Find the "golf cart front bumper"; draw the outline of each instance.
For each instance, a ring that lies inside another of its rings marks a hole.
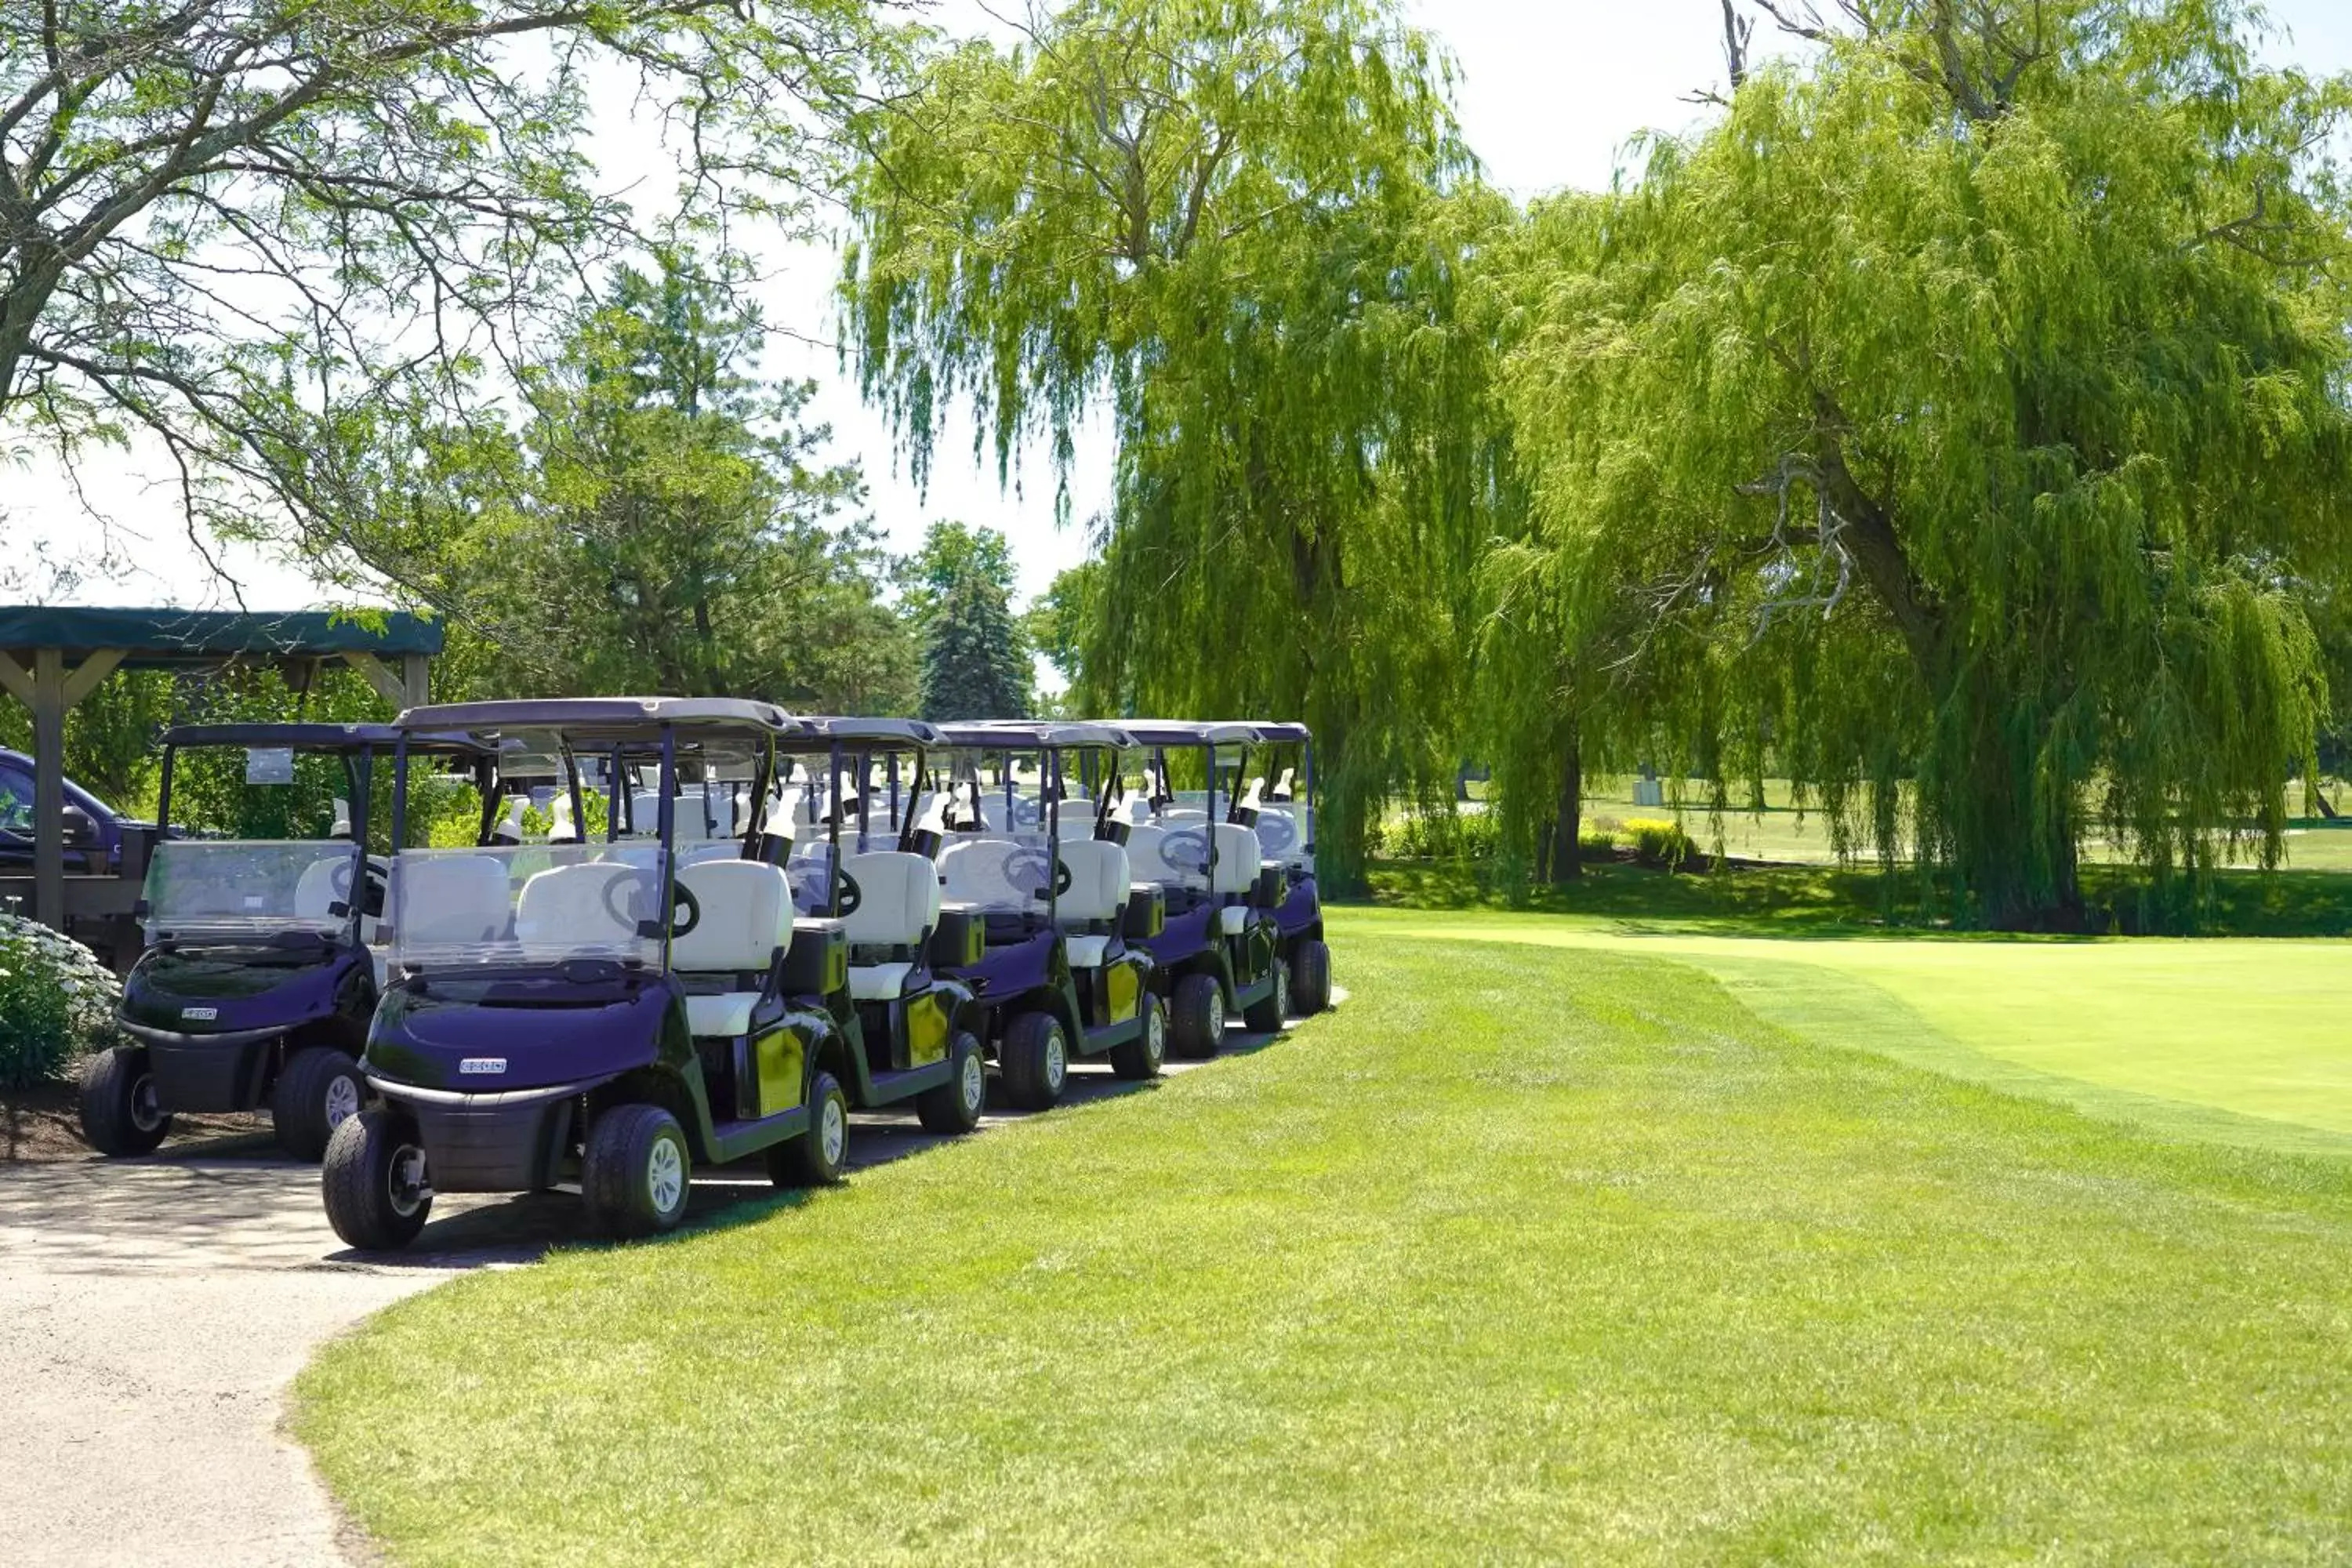
[[[274,1058],[276,1043],[287,1031],[278,1026],[198,1035],[170,1031],[118,1018],[118,1026],[145,1047],[160,1103],[168,1110],[198,1112],[243,1111],[259,1106]]]
[[[424,1088],[369,1073],[368,1083],[386,1102],[411,1117],[419,1130],[431,1184],[436,1192],[516,1192],[541,1190],[557,1184],[571,1146],[578,1100],[595,1084],[583,1082],[534,1089],[473,1093]]]

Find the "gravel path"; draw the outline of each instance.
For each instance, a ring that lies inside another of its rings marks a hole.
[[[272,1159],[266,1134],[177,1144],[149,1159],[0,1165],[0,1564],[299,1565],[373,1562],[366,1542],[343,1524],[300,1449],[278,1433],[283,1391],[318,1343],[375,1310],[468,1268],[524,1264],[555,1245],[585,1238],[576,1196],[443,1196],[417,1245],[394,1264],[361,1260],[333,1237],[319,1203],[316,1169]],[[935,1142],[908,1117],[859,1115],[851,1142],[853,1167],[904,1157]],[[711,1212],[769,1190],[763,1175],[740,1168],[696,1177],[695,1211]],[[1080,1067],[1070,1075],[1070,1102],[1120,1091],[1107,1068]],[[1247,1049],[1266,1038],[1234,1034],[1228,1049]],[[992,1110],[988,1126],[1018,1119]]]

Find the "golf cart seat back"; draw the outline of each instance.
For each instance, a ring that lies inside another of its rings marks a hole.
[[[849,987],[854,1000],[887,1000],[901,996],[917,970],[922,948],[940,918],[941,889],[937,867],[924,856],[893,851],[876,851],[846,857],[843,868],[844,881],[856,883],[856,906],[842,918],[850,949]]]
[[[625,947],[637,942],[636,921],[649,916],[654,900],[642,891],[652,880],[655,869],[620,860],[599,860],[558,867],[536,873],[524,885],[516,907],[516,935],[524,947],[573,948]]]
[[[686,998],[689,1034],[698,1037],[732,1037],[748,1032],[751,1012],[765,987],[765,976],[791,939],[793,904],[784,871],[766,863],[739,859],[705,861],[679,867],[676,879],[698,905],[699,915],[690,930],[672,939],[672,969],[683,975],[721,975],[732,981],[729,989],[714,993],[690,991]]]
[[[352,896],[352,879],[359,874],[356,867],[348,858],[333,858],[318,859],[303,869],[293,892],[292,907],[295,918],[306,921],[321,921],[338,919],[333,907],[338,901],[346,901]]]
[[[1118,918],[1124,912],[1129,894],[1129,862],[1127,849],[1113,842],[1090,840],[1063,841],[1056,851],[1061,864],[1070,872],[1070,885],[1057,899],[1057,915],[1066,932],[1065,949],[1067,961],[1075,970],[1097,970],[1105,961]]]
[[[1166,889],[1174,889],[1183,886],[1189,871],[1167,859],[1165,854],[1169,834],[1165,827],[1144,822],[1131,827],[1126,844],[1132,880],[1142,883],[1155,883]]]
[[[1091,840],[1094,836],[1097,803],[1088,798],[1073,796],[1059,803],[1057,837],[1064,842],[1074,840]]]
[[[437,855],[417,858],[404,856],[397,864],[398,907],[394,913],[402,943],[411,946],[460,945],[499,940],[507,929],[509,912],[509,884],[505,862],[491,855]]]
[[[1259,840],[1254,829],[1238,824],[1218,823],[1212,826],[1216,858],[1210,872],[1212,898],[1245,898],[1255,889],[1264,863]],[[1237,934],[1245,929],[1250,912],[1245,903],[1226,905],[1218,911],[1219,930],[1225,934]]]

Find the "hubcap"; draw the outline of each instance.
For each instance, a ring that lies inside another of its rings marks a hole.
[[[1160,1009],[1155,1006],[1148,1010],[1145,1032],[1145,1042],[1148,1060],[1155,1067],[1164,1060],[1166,1026],[1164,1015]]]
[[[1060,1030],[1057,1026],[1048,1033],[1045,1047],[1045,1080],[1057,1093],[1065,1079],[1066,1071],[1066,1052]]]
[[[1225,1013],[1221,990],[1213,994],[1208,1008],[1208,1034],[1212,1042],[1222,1039],[1225,1024]]]
[[[824,1154],[828,1168],[839,1165],[845,1154],[846,1135],[845,1116],[839,1099],[827,1098],[822,1114],[821,1137]]]
[[[1291,1013],[1290,1000],[1291,991],[1287,965],[1277,962],[1275,973],[1276,985],[1275,992],[1277,1002],[1278,1016],[1286,1018]]]
[[[649,1194],[657,1213],[667,1214],[677,1209],[683,1202],[686,1182],[684,1163],[677,1142],[667,1135],[655,1140],[648,1156],[647,1181]]]
[[[394,1148],[388,1165],[387,1191],[391,1205],[395,1214],[406,1217],[415,1214],[425,1197],[424,1151],[415,1145],[404,1143]]]
[[[357,1082],[348,1076],[338,1076],[331,1081],[325,1091],[324,1105],[326,1121],[330,1131],[338,1128],[360,1109],[360,1093]]]
[[[973,1051],[965,1058],[961,1075],[961,1089],[967,1110],[976,1116],[983,1107],[985,1095],[985,1077],[983,1064],[978,1053]]]
[[[130,1097],[131,1119],[135,1127],[142,1132],[154,1131],[161,1123],[163,1119],[159,1094],[152,1075],[142,1075],[134,1081]]]

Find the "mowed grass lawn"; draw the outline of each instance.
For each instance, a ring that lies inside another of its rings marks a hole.
[[[395,1307],[326,1352],[299,1383],[294,1425],[358,1518],[406,1563],[1139,1562],[2344,1562],[2352,1546],[2352,1163],[2167,1138],[1774,1028],[1693,967],[1604,950],[1430,939],[1352,918],[1339,952],[1349,1005],[1256,1054],[861,1174],[850,1186],[664,1244],[565,1254],[532,1269],[475,1276]]]

